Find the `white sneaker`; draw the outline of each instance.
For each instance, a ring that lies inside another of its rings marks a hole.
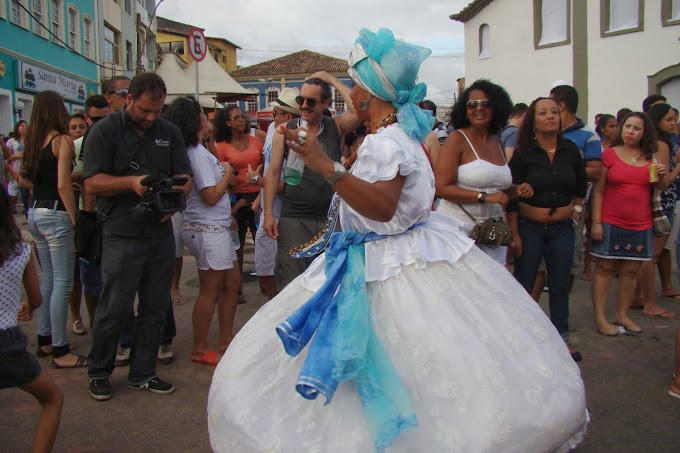
[[[115,366],[125,366],[129,364],[130,360],[131,352],[131,348],[123,347],[122,346],[116,356],[115,362]]]
[[[174,358],[174,353],[171,348],[172,347],[168,344],[164,345],[160,345],[159,348],[157,358],[158,356],[158,361],[162,364],[169,364],[173,362]]]

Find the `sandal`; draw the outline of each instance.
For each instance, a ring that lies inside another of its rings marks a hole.
[[[241,292],[238,296],[238,304],[243,304],[247,303],[247,301],[242,293]]]
[[[76,335],[85,335],[89,332],[88,331],[84,326],[82,322],[82,320],[77,320],[72,322],[72,332]]]
[[[51,365],[53,369],[58,369],[79,368],[86,367],[87,365],[87,357],[79,355],[76,355],[77,359],[76,363],[72,365],[60,365],[53,359]]]
[[[188,302],[188,298],[185,296],[181,294],[177,294],[179,295],[172,296],[172,300],[175,306],[176,305],[182,305]]]
[[[197,359],[192,358],[192,362],[199,363],[215,367],[218,363],[216,359],[216,351],[212,350]]]

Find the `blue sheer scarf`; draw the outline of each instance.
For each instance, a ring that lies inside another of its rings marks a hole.
[[[305,399],[315,399],[320,393],[326,397],[326,405],[330,403],[340,382],[354,380],[361,402],[366,420],[367,429],[372,438],[376,451],[382,453],[400,433],[418,424],[414,408],[407,392],[382,345],[372,329],[365,278],[365,252],[364,243],[384,238],[374,233],[364,234],[353,232],[333,233],[326,254],[326,282],[309,300],[277,327],[277,332],[287,353],[295,358],[311,340],[309,351],[301,370],[296,389]]]

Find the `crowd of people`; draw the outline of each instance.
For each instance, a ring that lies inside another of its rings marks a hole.
[[[374,33],[363,29],[349,57],[351,88],[323,70],[311,75],[299,89],[283,88],[273,103],[273,121],[266,132],[255,129],[240,107],[228,105],[209,119],[194,97],[178,97],[167,105],[164,80],[152,73],[106,80],[101,94],[86,99],[85,112],[69,115],[60,96],[50,90],[37,94],[30,120],[17,122],[10,140],[2,144],[4,163],[0,201],[0,388],[19,387],[34,395],[43,407],[34,448],[48,452],[57,434],[64,396],[34,358],[50,356],[53,369],[87,368],[89,395],[100,402],[112,398],[110,379],[115,366],[129,366],[128,387],[169,395],[176,387],[157,375],[156,364],[175,360],[171,344],[176,334],[173,306],[188,302],[179,285],[185,246],[197,262],[199,290],[192,312],[192,362],[217,367],[208,405],[211,446],[217,451],[266,451],[271,440],[290,452],[308,436],[304,421],[314,416],[318,443],[329,451],[431,445],[445,450],[453,443],[467,451],[501,448],[569,450],[582,440],[588,422],[583,385],[576,363],[584,358],[569,342],[569,299],[575,276],[592,281],[593,329],[605,336],[642,332],[630,310],[658,320],[677,317],[657,302],[655,269],[660,273],[660,296],[680,302],[672,277],[672,257],[680,258],[680,165],[676,165],[679,113],[658,94],[644,99],[642,113],[627,109],[596,115],[594,132],[577,117],[578,93],[572,86],[558,84],[542,97],[515,104],[501,86],[489,80],[476,80],[458,97],[447,129],[415,77],[429,50],[395,40],[389,29]],[[236,305],[246,302],[242,290],[243,256],[248,232],[254,242],[255,268],[261,291],[271,300],[234,336]],[[160,210],[148,196],[159,183],[182,200],[177,209]],[[18,321],[29,321],[36,312],[38,349],[31,355]],[[92,336],[88,356],[72,351],[67,333]],[[619,279],[614,321],[605,316],[611,278]],[[34,247],[33,251],[14,220],[19,198]],[[347,111],[331,117],[332,87],[345,99]],[[298,182],[288,178],[287,166],[299,158],[305,163]],[[305,401],[321,394],[332,405],[321,414]],[[502,417],[513,429],[495,431],[489,414]],[[548,411],[524,409],[535,392]],[[546,290],[549,296],[549,319],[535,303]],[[216,311],[220,338],[211,341],[207,332]],[[680,398],[679,370],[668,394]],[[361,406],[344,380],[356,380]],[[510,380],[522,388],[507,392],[501,382]],[[454,438],[442,434],[448,426],[457,426]],[[531,367],[542,362],[550,379]],[[89,322],[80,314],[83,294]],[[517,315],[534,327],[517,326]],[[19,302],[23,283],[28,300]],[[466,375],[456,367],[466,362]],[[351,440],[337,433],[355,433]]]

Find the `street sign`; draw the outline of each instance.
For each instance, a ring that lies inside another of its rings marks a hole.
[[[207,43],[205,37],[203,33],[200,29],[194,28],[190,30],[188,37],[188,42],[189,52],[192,57],[196,62],[200,62],[205,58],[207,51]]]

